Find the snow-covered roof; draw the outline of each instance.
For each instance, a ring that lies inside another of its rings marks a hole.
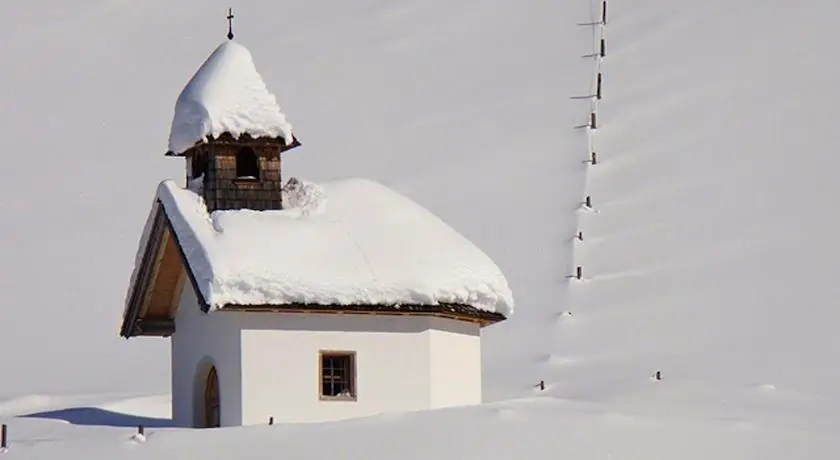
[[[288,209],[273,211],[234,210],[208,212],[201,196],[170,181],[160,183],[156,202],[162,205],[202,296],[212,309],[232,305],[275,305],[298,304],[338,305],[418,305],[463,304],[509,317],[513,309],[512,293],[503,274],[490,258],[465,238],[424,208],[379,183],[362,179],[343,179],[320,185],[290,181],[284,199]]]
[[[182,153],[200,141],[210,137],[215,138],[228,132],[236,137],[247,133],[253,137],[282,137],[288,145],[293,141],[292,128],[281,111],[273,94],[268,91],[263,80],[257,71],[249,51],[236,41],[229,40],[218,46],[187,84],[178,98],[170,131],[169,150],[176,154]]]

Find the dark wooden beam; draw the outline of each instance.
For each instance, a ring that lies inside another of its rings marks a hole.
[[[168,337],[175,333],[175,323],[173,319],[153,319],[147,318],[137,320],[134,329],[135,335],[142,336],[157,336]]]
[[[460,304],[449,304],[427,305],[414,304],[408,305],[346,305],[306,304],[296,303],[294,304],[272,305],[226,305],[220,308],[224,311],[296,313],[323,314],[362,314],[391,316],[395,315],[416,316],[433,316],[479,323],[483,326],[490,325],[505,320],[505,316],[499,313],[484,311],[468,305]]]

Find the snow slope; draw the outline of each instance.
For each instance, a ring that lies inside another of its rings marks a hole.
[[[840,68],[830,60],[840,6],[825,1],[612,1],[605,35],[604,98],[593,107],[595,71],[600,28],[585,24],[598,18],[597,1],[515,2],[376,0],[344,1],[283,3],[244,0],[237,7],[237,38],[248,46],[304,145],[285,156],[284,170],[318,181],[338,176],[371,176],[416,200],[473,241],[499,265],[513,288],[519,310],[512,319],[487,330],[485,344],[485,394],[496,403],[475,408],[378,418],[328,425],[223,430],[219,433],[172,430],[153,434],[142,446],[128,444],[130,428],[65,427],[57,422],[16,418],[19,458],[40,458],[58,452],[87,454],[86,459],[152,454],[174,457],[197,439],[207,440],[207,449],[260,458],[279,450],[300,456],[328,456],[347,444],[357,458],[515,458],[804,458],[837,457],[840,445],[832,436],[840,422],[839,368],[833,364],[840,337],[835,332],[840,219],[833,213],[840,133],[832,128]],[[145,2],[82,0],[71,6],[36,0],[11,4],[7,27],[0,31],[0,57],[11,64],[0,76],[0,120],[6,134],[0,144],[14,173],[1,182],[0,348],[18,351],[4,356],[0,398],[34,393],[165,392],[169,383],[165,342],[116,339],[120,305],[152,189],[162,176],[182,177],[180,161],[162,157],[172,104],[185,80],[224,34],[226,4],[217,1]],[[591,133],[582,127],[595,107],[600,129]],[[598,153],[598,165],[588,166],[590,143]],[[579,209],[585,195],[591,195],[595,210]],[[583,281],[565,278],[582,265]],[[315,442],[325,435],[338,437],[335,443]],[[543,393],[533,388],[540,379],[548,385]],[[663,381],[648,378],[660,369]]]

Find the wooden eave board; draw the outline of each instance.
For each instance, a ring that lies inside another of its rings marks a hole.
[[[418,311],[408,311],[396,309],[384,309],[368,310],[356,308],[312,308],[289,306],[277,306],[263,305],[259,306],[239,305],[227,305],[218,311],[229,311],[292,314],[321,315],[338,315],[395,316],[437,317],[477,324],[481,327],[487,327],[505,319],[501,316],[489,315],[481,317],[450,312]]]

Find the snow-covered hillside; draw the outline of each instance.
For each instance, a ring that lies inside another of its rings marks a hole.
[[[11,424],[14,459],[81,453],[87,458],[176,457],[198,440],[208,452],[229,452],[246,459],[281,453],[300,457],[403,458],[762,458],[835,457],[840,443],[831,436],[840,422],[840,369],[833,364],[840,337],[835,332],[840,220],[833,211],[840,132],[832,128],[840,67],[830,61],[840,6],[824,1],[610,1],[607,27],[589,24],[600,19],[600,0],[538,2],[377,0],[308,2],[242,1],[235,5],[237,39],[248,46],[270,90],[275,94],[304,146],[285,155],[284,172],[313,180],[362,175],[383,182],[424,205],[490,255],[510,280],[518,307],[515,317],[486,331],[484,354],[487,406],[308,426],[228,429],[216,433],[155,428],[143,445],[130,442],[131,428],[71,426],[46,418],[111,425],[166,424],[157,401],[102,395],[116,392],[141,395],[168,391],[168,354],[166,341],[117,339],[120,310],[148,204],[160,178],[182,178],[182,160],[163,157],[175,99],[188,78],[224,36],[227,3],[217,1],[147,2],[83,0],[69,4],[37,0],[8,4],[0,42],[0,118],[6,177],[0,184],[0,350],[0,418]],[[598,70],[603,71],[603,100],[592,100]],[[602,32],[606,42],[606,59],[595,58]],[[591,110],[597,111],[598,130],[586,130]],[[39,397],[32,394],[95,394],[90,397]],[[581,265],[583,281],[567,278]],[[587,165],[591,150],[597,151],[598,165]],[[580,209],[587,194],[595,209]]]

